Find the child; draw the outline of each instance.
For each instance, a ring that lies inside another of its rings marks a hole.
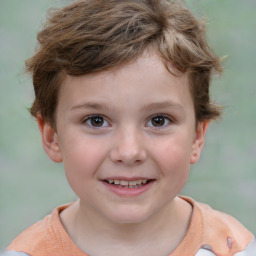
[[[253,235],[232,217],[214,210],[208,206],[178,195],[188,179],[190,165],[198,161],[203,147],[205,135],[209,121],[216,119],[220,114],[220,107],[210,101],[209,94],[209,84],[213,73],[222,71],[220,60],[210,49],[206,41],[204,27],[180,1],[154,0],[78,0],[62,9],[52,12],[42,31],[38,35],[39,47],[37,53],[27,61],[27,68],[33,75],[33,81],[36,97],[31,109],[32,115],[36,117],[42,137],[43,147],[50,159],[56,162],[63,162],[68,182],[78,197],[76,202],[56,208],[53,213],[26,230],[9,245],[7,254],[14,251],[24,255],[113,256],[117,255],[130,256],[168,256],[214,255],[223,256],[256,255],[256,245]]]

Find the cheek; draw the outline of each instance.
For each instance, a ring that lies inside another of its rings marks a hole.
[[[61,145],[64,168],[66,173],[67,178],[69,182],[72,187],[76,184],[84,184],[88,180],[92,180],[92,178],[97,178],[97,171],[104,160],[106,154],[106,150],[102,144],[103,143],[98,143],[89,138],[85,139],[80,138],[79,140],[75,139],[64,141],[62,145]]]
[[[176,148],[172,147],[171,149],[167,149],[165,153],[162,154],[162,161],[160,162],[165,163],[162,167],[162,174],[165,178],[167,182],[171,182],[173,185],[173,187],[178,187],[183,186],[186,182],[189,174],[190,166],[189,156],[188,152],[183,152],[185,151],[181,148],[176,147]]]
[[[157,155],[154,156],[157,161],[158,167],[164,180],[165,188],[164,193],[170,194],[175,193],[173,194],[179,193],[186,183],[189,175],[190,165],[190,161],[191,145],[184,140],[175,141],[174,140],[170,143],[162,144],[161,150],[157,150]]]
[[[176,138],[165,141],[164,141],[158,145],[162,145],[159,147],[155,148],[155,154],[157,159],[159,159],[158,162],[167,167],[165,168],[169,168],[173,171],[184,168],[186,169],[185,167],[190,165],[190,157],[192,148],[192,144],[187,140],[185,138]]]

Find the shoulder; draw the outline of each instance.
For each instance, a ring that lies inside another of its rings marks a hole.
[[[16,252],[24,252],[30,255],[44,256],[47,255],[56,255],[56,251],[61,252],[63,249],[63,245],[65,242],[70,240],[61,222],[59,215],[61,211],[67,208],[71,204],[66,204],[68,205],[63,205],[58,207],[49,215],[48,215],[42,220],[36,223],[28,228],[15,238],[7,248],[8,254],[9,251]],[[9,256],[9,254],[5,255]]]
[[[256,254],[256,240],[254,239],[245,249],[234,254],[232,255],[235,256],[255,256]],[[217,255],[213,253],[213,251],[201,248],[197,253],[195,256],[215,256]]]
[[[194,201],[193,199],[185,197],[183,199],[189,202],[193,207],[194,215],[197,215],[197,219],[201,220],[197,222],[200,223],[201,244],[201,248],[196,256],[205,255],[232,255],[239,256],[256,255],[256,254],[238,254],[242,252],[244,253],[251,250],[256,248],[253,234],[247,229],[237,220],[233,217],[229,215],[219,211],[213,209],[208,205]]]
[[[208,205],[199,202],[195,202],[196,207],[199,209],[202,216],[203,225],[205,234],[203,234],[207,237],[211,238],[210,237],[214,238],[221,237],[224,235],[234,241],[238,241],[236,242],[242,245],[240,246],[248,245],[248,241],[251,241],[253,237],[252,233],[247,229],[236,219],[230,215],[213,209]]]
[[[44,247],[45,242],[46,243],[44,235],[43,223],[43,219],[28,228],[21,233],[20,235],[15,238],[7,248],[8,251],[24,251],[30,254],[39,247]],[[12,255],[12,252],[7,252],[10,253],[5,255]]]

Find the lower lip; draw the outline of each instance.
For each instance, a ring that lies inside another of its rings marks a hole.
[[[136,188],[122,188],[115,185],[110,184],[104,181],[101,182],[107,187],[108,191],[109,190],[119,196],[128,197],[135,197],[140,195],[144,193],[148,190],[149,190],[152,185],[153,185],[154,181],[153,179],[152,181],[151,181],[140,187]]]

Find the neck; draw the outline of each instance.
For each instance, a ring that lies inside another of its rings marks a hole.
[[[156,251],[156,254],[150,254],[153,255],[167,255],[176,248],[184,236],[189,226],[192,209],[191,205],[179,198],[175,198],[172,202],[143,222],[137,223],[117,223],[110,221],[91,209],[82,206],[79,200],[61,214],[61,218],[64,225],[71,238],[78,247],[90,255],[104,256],[111,255],[111,256],[120,255],[120,250],[122,250],[122,255],[148,255],[148,252]],[[158,254],[161,250],[163,253]],[[123,254],[124,250],[127,254]]]

